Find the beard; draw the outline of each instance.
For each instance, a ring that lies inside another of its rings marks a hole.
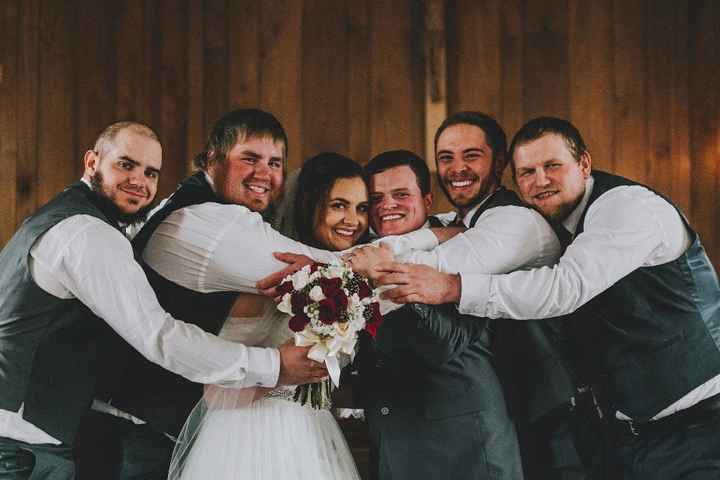
[[[154,201],[144,207],[140,208],[137,212],[131,213],[123,212],[115,203],[114,195],[108,195],[104,188],[104,180],[101,171],[97,170],[90,178],[91,190],[96,194],[99,201],[101,210],[108,213],[114,220],[121,224],[129,226],[139,225],[145,222],[150,211],[154,206]]]
[[[441,189],[452,205],[462,213],[466,212],[470,210],[481,201],[485,199],[499,184],[497,176],[493,173],[481,180],[475,173],[468,176],[463,176],[462,180],[479,181],[479,190],[475,195],[469,198],[453,198],[450,194],[449,189],[446,183],[451,183],[450,177],[441,177],[438,173],[438,182]]]

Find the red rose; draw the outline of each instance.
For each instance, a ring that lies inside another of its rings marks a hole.
[[[327,324],[331,324],[336,320],[337,316],[337,306],[333,298],[326,298],[319,302],[319,319],[322,323]]]
[[[342,289],[337,289],[334,293],[332,298],[335,302],[337,310],[344,311],[347,307],[348,303],[348,299],[345,293]]]
[[[319,279],[319,284],[323,292],[326,297],[333,297],[336,291],[340,289],[343,281],[339,278],[333,278],[329,279],[324,277]]]
[[[324,265],[325,264],[316,263],[312,263],[310,266],[310,272],[313,273],[317,271],[320,266]]]
[[[303,309],[308,303],[307,299],[305,295],[299,292],[293,292],[291,298],[291,303],[292,313],[299,314],[303,313]]]
[[[369,297],[372,295],[372,290],[368,284],[368,283],[364,281],[360,281],[359,285],[358,294],[359,298],[361,299]]]
[[[383,318],[380,312],[380,307],[378,302],[372,302],[367,308],[371,309],[370,310],[371,318],[366,323],[365,330],[370,334],[372,338],[375,338],[377,333],[378,328],[381,326]]]
[[[287,293],[291,293],[293,290],[293,285],[291,281],[287,281],[282,283],[277,287],[278,294],[282,296],[283,295]]]
[[[291,330],[295,332],[301,332],[310,321],[308,317],[303,314],[299,314],[292,317],[289,321],[288,325]]]

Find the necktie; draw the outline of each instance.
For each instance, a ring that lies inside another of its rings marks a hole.
[[[465,225],[463,221],[463,216],[461,216],[458,212],[455,217],[448,225],[448,227],[465,227]]]

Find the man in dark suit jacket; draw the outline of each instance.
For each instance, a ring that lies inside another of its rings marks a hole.
[[[375,477],[383,479],[426,478],[491,478],[514,479],[523,478],[515,428],[506,408],[502,388],[492,365],[490,322],[477,322],[457,314],[452,305],[434,306],[411,304],[387,314],[373,344],[364,338],[358,359],[360,378],[358,388],[370,430],[372,471]],[[377,156],[366,166],[371,202],[370,222],[378,235],[402,234],[422,227],[439,224],[433,216],[428,221],[428,212],[432,203],[428,168],[423,160],[408,151],[392,151]]]

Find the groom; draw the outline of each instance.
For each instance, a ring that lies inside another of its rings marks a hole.
[[[502,389],[492,364],[491,325],[464,318],[448,305],[436,307],[412,303],[386,315],[377,335],[374,347],[366,345],[359,352],[360,392],[371,436],[371,461],[374,479],[445,478],[452,479],[479,478],[522,479],[522,470],[514,424],[508,415]],[[375,157],[365,167],[371,204],[370,221],[374,230],[381,237],[392,234],[399,235],[432,225],[439,226],[438,219],[428,216],[432,202],[429,171],[426,163],[411,151],[388,151]]]

